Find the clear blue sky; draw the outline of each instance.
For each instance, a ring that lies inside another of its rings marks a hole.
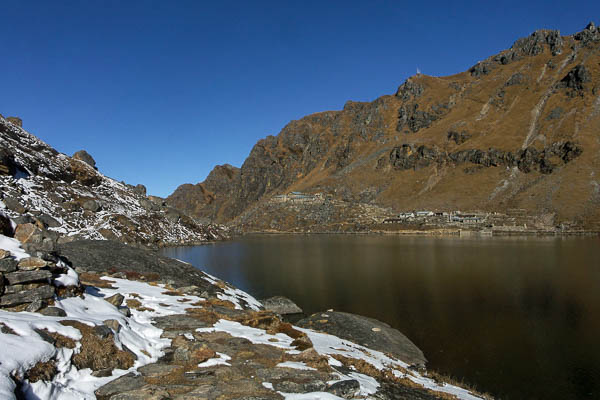
[[[99,169],[108,176],[134,184],[144,183],[151,194],[166,196],[182,183],[202,181],[215,164],[241,165],[258,138],[277,133],[288,122],[314,112],[341,109],[347,100],[367,101],[392,92],[418,68],[425,74],[438,76],[461,72],[480,60],[509,47],[515,40],[539,28],[560,29],[564,35],[579,31],[591,20],[600,22],[599,1],[438,2],[364,1],[71,1],[1,1],[0,44],[2,48],[0,114],[22,116],[25,128],[67,155],[84,148],[95,157]]]

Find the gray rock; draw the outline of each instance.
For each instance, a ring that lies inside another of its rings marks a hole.
[[[146,196],[147,191],[146,187],[142,184],[138,184],[133,188],[133,192],[142,196]]]
[[[112,329],[105,325],[97,325],[92,329],[92,333],[96,336],[102,339],[108,338],[108,337],[113,335],[113,333]]]
[[[51,298],[54,296],[54,287],[48,286],[44,286],[37,288],[12,294],[6,294],[0,297],[0,306],[7,307],[11,307],[16,306],[22,304],[34,302],[39,300],[43,300]]]
[[[35,221],[33,217],[29,215],[22,215],[14,218],[12,218],[13,222],[18,225],[32,223],[36,222]]]
[[[454,141],[455,143],[459,145],[463,143],[468,140],[471,136],[470,134],[464,131],[460,132],[454,131],[449,131],[447,134],[447,140],[450,141]]]
[[[313,378],[308,380],[304,379],[298,381],[298,382],[291,380],[283,380],[278,382],[274,382],[273,385],[275,390],[278,391],[290,393],[320,392],[325,391],[327,387],[326,383],[321,380],[316,379],[316,377],[311,377]]]
[[[581,42],[584,46],[589,44],[593,42],[600,41],[600,29],[597,28],[593,22],[590,22],[583,31],[579,32],[574,35],[574,39]]]
[[[345,399],[350,399],[357,395],[357,394],[360,389],[360,383],[356,380],[353,379],[349,380],[345,380],[332,384],[328,389],[327,387],[327,392],[334,394],[336,396],[341,397]]]
[[[109,297],[105,298],[105,300],[116,307],[120,307],[122,304],[124,300],[124,296],[119,293],[117,293]]]
[[[146,377],[159,377],[167,375],[176,371],[183,370],[183,367],[178,365],[165,364],[157,363],[149,364],[139,368],[137,371]]]
[[[36,300],[27,306],[26,311],[29,312],[36,312],[43,308],[45,306],[45,302],[41,300]]]
[[[96,390],[95,394],[99,400],[103,400],[108,399],[112,396],[120,393],[141,388],[145,383],[143,377],[140,375],[136,375],[132,372],[127,374],[120,377],[113,381],[112,381]]]
[[[41,214],[38,218],[44,225],[48,227],[55,228],[61,226],[60,222],[51,216],[46,214]]]
[[[13,272],[17,270],[18,261],[16,259],[12,258],[5,258],[0,260],[0,272],[6,273]]]
[[[447,105],[435,105],[431,107],[430,111],[423,111],[418,109],[419,105],[415,102],[414,104],[404,105],[401,106],[398,111],[398,122],[396,130],[399,132],[411,132],[416,133],[421,129],[429,127],[432,123],[440,118],[448,109]],[[406,127],[408,130],[404,131]]]
[[[130,311],[129,307],[119,307],[118,310],[120,313],[126,317],[131,317],[131,309]]]
[[[120,332],[121,326],[118,320],[114,319],[110,319],[103,321],[104,326],[105,325],[111,329],[116,333]]]
[[[177,290],[183,293],[188,294],[195,294],[199,289],[197,286],[193,285],[189,286],[185,286],[177,288]]]
[[[529,36],[524,38],[518,39],[510,49],[516,51],[525,56],[535,56],[544,52],[545,45],[548,45],[553,56],[561,53],[564,42],[558,30],[537,30]]]
[[[18,269],[22,271],[30,271],[37,270],[41,268],[45,267],[48,265],[47,261],[37,257],[28,257],[20,260],[18,264]]]
[[[573,96],[578,94],[582,94],[585,88],[583,84],[591,81],[591,75],[587,68],[583,64],[579,64],[572,69],[556,86],[558,88],[565,88],[569,89],[568,95]]]
[[[302,313],[303,312],[301,308],[297,306],[294,302],[287,298],[282,296],[275,296],[270,298],[262,300],[261,302],[264,306],[265,310],[274,312],[281,315]]]
[[[177,210],[172,208],[168,208],[165,214],[166,219],[173,223],[178,223],[181,218],[181,213]]]
[[[110,368],[105,368],[107,369],[101,369],[96,371],[92,371],[91,375],[95,377],[108,377],[112,375],[112,371],[114,371]]]
[[[559,119],[564,111],[561,107],[556,107],[550,112],[546,118],[546,120],[548,120]]]
[[[39,313],[46,316],[61,317],[66,317],[66,313],[63,309],[56,307],[54,307],[50,306],[52,307],[47,307],[39,311]]]
[[[424,366],[427,361],[421,350],[404,335],[397,330],[384,323],[374,319],[342,312],[315,313],[309,317],[298,322],[298,326],[325,332],[370,348],[391,354],[403,361],[409,364],[419,366]]]
[[[39,282],[44,281],[52,277],[52,272],[45,270],[34,270],[30,271],[18,271],[5,274],[5,277],[9,284],[10,285],[15,285],[25,283],[35,282]]]
[[[512,75],[506,83],[505,86],[510,86],[522,84],[525,80],[525,76],[521,73],[516,73]]]
[[[27,210],[16,198],[8,196],[2,199],[2,200],[8,209],[15,212],[19,214],[24,214]]]
[[[420,97],[424,91],[424,87],[419,84],[408,80],[399,87],[397,91],[396,96],[400,98],[404,101],[406,101]]]
[[[159,206],[155,203],[145,198],[139,200],[141,207],[143,208],[147,211],[158,211],[160,210],[160,206]]]
[[[96,168],[96,163],[92,156],[84,150],[80,150],[73,154],[72,158],[82,161],[94,168]]]
[[[174,314],[176,315],[171,315],[159,317],[154,317],[154,325],[158,328],[171,331],[173,330],[189,332],[199,328],[204,328],[212,326],[211,324],[189,315],[181,314]]]
[[[41,329],[35,328],[34,331],[39,335],[42,340],[53,345],[55,344],[55,339],[50,335],[49,335],[47,331]]]
[[[59,245],[58,251],[60,255],[65,257],[73,264],[92,272],[106,273],[112,268],[125,271],[134,271],[141,274],[158,273],[164,281],[172,280],[174,286],[185,286],[194,285],[207,292],[209,296],[213,296],[221,290],[203,279],[204,274],[193,266],[161,255],[157,252],[143,249],[135,248],[117,242],[106,240],[95,241],[91,240],[78,240]]]
[[[166,400],[172,398],[168,392],[163,388],[153,385],[146,385],[139,389],[129,391],[121,393],[111,396],[110,400]]]
[[[474,66],[469,69],[471,76],[476,77],[480,77],[483,75],[487,75],[491,70],[490,66],[486,63],[479,62]]]
[[[97,212],[101,210],[101,207],[96,200],[91,199],[86,201],[82,204],[83,209],[94,212]]]

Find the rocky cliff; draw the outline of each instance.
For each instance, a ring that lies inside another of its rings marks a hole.
[[[21,125],[0,117],[0,208],[18,224],[16,234],[23,244],[51,252],[62,234],[62,242],[77,238],[110,239],[132,244],[159,246],[169,244],[200,242],[224,238],[226,234],[222,227],[202,224],[183,213],[164,204],[155,198],[146,197],[144,185],[133,186],[118,182],[101,174],[96,168],[94,159],[85,151],[79,151],[72,158],[62,154],[21,128]]]
[[[231,167],[224,174],[218,166],[203,184],[180,186],[166,202],[195,215],[222,222],[247,223],[249,213],[262,219],[274,196],[291,192],[320,193],[335,200],[388,208],[394,212],[418,209],[443,211],[460,210],[504,211],[519,208],[533,215],[553,215],[553,224],[566,224],[586,229],[600,229],[600,131],[600,29],[590,23],[582,32],[562,37],[558,31],[540,30],[515,42],[511,48],[478,63],[467,71],[452,76],[435,77],[419,74],[410,78],[400,86],[394,95],[385,95],[371,102],[347,102],[343,110],[317,113],[289,123],[277,136],[268,136],[257,143],[239,170]]]

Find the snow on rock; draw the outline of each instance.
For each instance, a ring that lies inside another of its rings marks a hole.
[[[246,326],[237,322],[221,319],[210,328],[198,328],[197,332],[225,332],[231,335],[231,336],[244,338],[255,344],[265,344],[285,349],[297,353],[296,349],[290,344],[294,341],[292,338],[282,333],[272,334],[267,333],[265,330]]]
[[[307,366],[304,362],[297,362],[288,361],[277,364],[276,367],[278,367],[289,368],[303,370],[316,370],[315,368]]]
[[[59,372],[51,383],[40,381],[25,386],[25,392],[31,398],[54,399],[94,399],[94,390],[118,377],[141,366],[158,360],[163,354],[163,349],[170,345],[170,339],[160,338],[162,330],[153,326],[151,322],[153,317],[181,313],[190,306],[177,301],[185,298],[191,301],[200,301],[199,297],[166,295],[164,286],[154,286],[144,283],[112,278],[114,289],[94,289],[84,294],[83,298],[75,297],[57,300],[55,306],[66,311],[66,317],[52,317],[34,313],[0,311],[0,323],[10,329],[13,333],[0,333],[0,348],[2,352],[0,363],[0,399],[14,399],[15,382],[10,376],[16,374],[21,376],[38,362],[55,359]],[[134,365],[130,370],[114,370],[112,376],[103,378],[93,377],[90,369],[78,370],[71,364],[70,359],[77,347],[73,350],[64,348],[58,349],[46,342],[36,333],[34,329],[46,329],[51,332],[55,332],[77,341],[81,339],[81,333],[76,329],[59,323],[63,320],[76,320],[91,326],[101,324],[110,319],[119,321],[121,328],[115,335],[115,344],[121,349],[124,345],[138,357]],[[127,299],[136,298],[141,300],[146,308],[142,311],[133,309],[131,318],[124,316],[116,307],[103,299],[119,292]],[[221,355],[220,360],[227,361],[227,355]],[[75,277],[66,275],[65,281]]]
[[[219,365],[232,366],[227,361],[232,359],[227,354],[217,352],[218,357],[214,358],[212,358],[206,361],[199,364],[198,363],[198,367],[203,368],[215,366]]]
[[[227,235],[224,227],[213,225],[202,225],[176,210],[154,204],[142,194],[135,192],[133,187],[107,177],[85,163],[62,154],[26,131],[0,117],[0,145],[17,168],[14,175],[0,175],[0,191],[3,199],[10,198],[13,205],[16,201],[31,216],[30,210],[51,217],[55,222],[46,229],[70,236],[91,239],[112,239],[128,242],[151,244],[175,244],[215,240]],[[8,201],[3,201],[1,207],[11,218],[22,214],[22,210],[7,207]]]
[[[313,345],[316,352],[328,357],[330,366],[339,367],[343,364],[331,356],[338,355],[352,359],[363,360],[379,370],[389,369],[396,376],[400,378],[406,378],[428,389],[439,392],[449,393],[460,399],[472,400],[480,399],[465,389],[444,383],[439,384],[429,378],[422,376],[416,372],[408,370],[409,365],[403,362],[390,357],[383,353],[342,339],[328,334],[316,332],[309,329],[305,329],[294,326],[294,328],[307,334]],[[225,332],[235,337],[245,338],[255,344],[264,344],[285,349],[290,354],[296,354],[300,353],[291,345],[293,338],[281,333],[272,335],[261,329],[249,327],[236,322],[221,319],[210,328],[198,328],[197,332]],[[347,375],[340,374],[340,379],[356,379],[360,384],[360,393],[366,395],[374,393],[379,385],[376,380],[363,374],[353,373]],[[327,399],[338,398],[330,394],[312,393],[300,395],[296,394],[280,393],[288,399]],[[302,369],[309,369],[301,363],[289,362],[277,364],[278,367],[284,367]],[[322,395],[327,397],[317,397]]]
[[[231,287],[225,284],[217,278],[205,272],[203,278],[215,286],[222,288],[222,292],[216,296],[221,300],[228,301],[235,305],[235,309],[242,310],[243,308],[241,302],[244,302],[251,309],[257,311],[262,309],[262,304],[256,299],[242,290]]]
[[[280,394],[287,400],[343,400],[343,398],[334,395],[330,393],[324,392],[316,392],[301,394],[303,393],[291,393],[277,392]]]
[[[11,238],[5,236],[0,234],[0,249],[9,250],[13,256],[18,260],[29,257],[29,255],[21,248],[21,244],[18,240]]]

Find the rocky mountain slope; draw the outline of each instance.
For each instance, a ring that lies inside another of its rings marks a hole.
[[[84,151],[76,152],[72,158],[60,153],[34,136],[22,129],[20,119],[10,118],[5,119],[0,116],[0,208],[20,226],[18,236],[26,244],[35,244],[48,250],[55,246],[60,233],[63,241],[77,238],[110,239],[132,244],[158,246],[172,244],[201,242],[223,238],[227,235],[221,226],[201,224],[180,211],[165,205],[161,199],[146,196],[146,188],[141,185],[134,187],[114,180],[101,174],[96,168],[93,158]]]
[[[392,95],[383,96],[371,102],[347,102],[343,110],[317,113],[289,123],[277,136],[268,136],[257,143],[240,169],[218,165],[205,181],[196,185],[182,185],[167,199],[168,203],[196,216],[255,228],[266,225],[255,220],[273,212],[273,196],[295,191],[322,195],[337,201],[368,204],[389,209],[391,214],[411,210],[475,210],[504,212],[518,208],[531,215],[544,215],[550,226],[564,225],[593,230],[600,229],[600,29],[591,23],[582,32],[562,37],[558,31],[540,30],[515,42],[511,48],[478,63],[467,71],[452,76],[436,77],[419,74],[410,78]],[[352,216],[341,215],[327,219],[326,223],[341,223]],[[308,217],[300,210],[296,218],[318,224],[318,219]],[[294,221],[276,225],[281,229],[294,229]]]

